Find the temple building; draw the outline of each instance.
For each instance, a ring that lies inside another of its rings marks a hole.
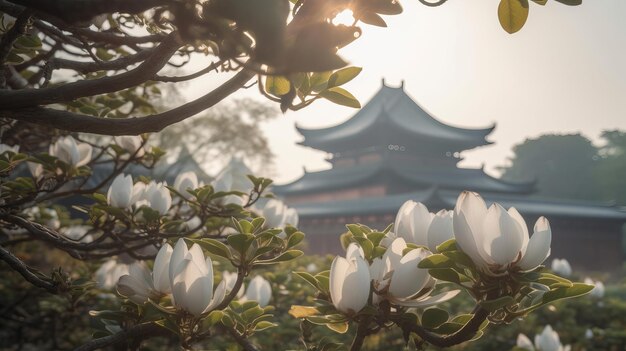
[[[506,207],[515,206],[525,218],[530,229],[539,216],[544,215],[550,220],[553,234],[552,257],[567,258],[576,269],[614,271],[621,268],[624,257],[622,246],[622,228],[626,220],[626,211],[614,205],[532,197],[535,182],[518,183],[506,182],[486,174],[482,168],[460,168],[457,164],[462,160],[461,152],[492,144],[486,139],[496,126],[478,129],[466,129],[447,125],[434,118],[407,95],[403,87],[389,87],[383,82],[383,86],[367,104],[349,120],[336,126],[320,129],[296,128],[304,138],[301,145],[327,152],[331,169],[315,172],[307,172],[299,179],[291,183],[274,187],[273,191],[298,211],[300,218],[300,229],[307,233],[308,249],[311,253],[339,253],[341,249],[338,238],[345,230],[346,223],[361,223],[381,230],[394,221],[396,212],[405,201],[412,200],[424,203],[432,213],[442,209],[452,209],[460,192],[466,190],[479,192],[489,204],[496,201]]]

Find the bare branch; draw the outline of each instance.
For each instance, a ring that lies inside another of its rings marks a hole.
[[[189,75],[173,77],[174,76],[157,76],[151,80],[154,81],[167,82],[179,82],[194,79],[203,75],[210,72],[215,70],[223,64],[223,61],[219,61],[209,65],[209,66],[201,70]]]
[[[213,106],[241,88],[254,76],[253,72],[243,69],[229,80],[211,92],[195,100],[166,112],[143,117],[137,117],[122,119],[114,119],[102,118],[46,108],[36,107],[12,109],[5,110],[3,105],[0,111],[0,117],[24,121],[75,132],[83,132],[108,135],[137,135],[150,132],[158,132],[170,125],[184,120]]]
[[[35,286],[42,288],[52,293],[57,293],[57,287],[52,281],[43,279],[36,275],[19,259],[11,253],[4,248],[0,246],[0,259],[6,262],[10,267],[21,275],[26,280]]]
[[[0,91],[0,106],[4,109],[15,109],[71,101],[81,97],[90,96],[121,90],[136,86],[148,80],[158,73],[180,46],[180,39],[177,33],[172,33],[165,39],[143,63],[133,70],[114,76],[90,80],[84,80],[53,87],[37,89],[26,89],[15,91]]]

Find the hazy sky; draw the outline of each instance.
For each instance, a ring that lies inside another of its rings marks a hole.
[[[626,127],[626,0],[585,0],[582,6],[569,7],[550,0],[544,7],[531,2],[529,20],[520,32],[510,35],[500,28],[497,17],[498,0],[452,0],[437,8],[426,7],[413,0],[401,0],[405,12],[398,16],[387,16],[388,28],[365,26],[361,38],[340,52],[352,65],[364,67],[362,73],[345,87],[364,104],[380,87],[382,77],[393,87],[405,80],[405,90],[424,108],[438,119],[451,125],[478,128],[496,122],[497,126],[490,138],[495,144],[464,153],[463,166],[476,167],[484,163],[490,173],[495,174],[494,167],[504,163],[513,145],[545,133],[581,133],[596,140],[601,130]],[[295,131],[294,123],[309,128],[327,127],[347,120],[357,111],[323,101],[297,112],[289,112],[262,127],[271,140],[271,146],[277,157],[274,178],[277,183],[284,183],[298,178],[305,168],[310,171],[328,168],[329,164],[322,159],[327,155],[295,144],[303,138]],[[185,88],[185,97],[192,98],[203,94],[216,82],[198,79]],[[239,92],[234,96],[252,96],[262,99],[254,88]]]

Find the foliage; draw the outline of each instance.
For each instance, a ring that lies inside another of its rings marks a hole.
[[[602,146],[596,146],[586,137],[580,134],[562,135],[547,134],[534,139],[528,139],[512,148],[514,155],[509,161],[509,165],[498,167],[502,172],[502,178],[511,181],[536,181],[536,194],[543,197],[614,201],[621,204],[626,204],[626,195],[623,188],[623,180],[626,175],[626,141],[625,132],[617,130],[605,131],[601,134]]]

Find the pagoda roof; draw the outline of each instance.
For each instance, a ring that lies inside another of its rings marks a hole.
[[[375,184],[385,180],[401,181],[408,184],[412,187],[426,188],[432,186],[436,186],[443,189],[465,190],[513,193],[531,193],[534,189],[535,182],[527,182],[521,183],[504,181],[486,174],[482,168],[474,169],[450,167],[442,168],[427,168],[416,165],[409,165],[387,159],[380,160],[352,166],[336,167],[328,170],[306,173],[299,179],[289,184],[274,186],[273,191],[280,195],[290,195],[312,193],[354,187],[365,184]]]
[[[459,192],[443,190],[433,187],[426,190],[416,192],[379,197],[373,197],[326,202],[301,203],[292,205],[298,212],[300,218],[329,217],[351,215],[368,215],[395,214],[405,201],[412,200],[423,203],[431,208],[442,208],[453,209],[455,205]],[[601,220],[611,220],[626,221],[626,210],[613,204],[563,200],[533,198],[522,195],[503,195],[482,193],[482,195],[488,205],[496,201],[505,207],[515,207],[522,215],[533,216],[559,217],[576,218],[591,218]]]
[[[395,139],[406,138],[406,140],[421,140],[425,143],[436,142],[450,147],[450,151],[463,150],[485,145],[492,144],[485,138],[495,129],[495,123],[487,128],[475,129],[459,128],[444,123],[436,119],[406,93],[403,86],[397,88],[386,86],[383,81],[383,85],[369,102],[351,118],[345,122],[335,126],[321,129],[308,129],[295,125],[298,132],[304,136],[304,140],[299,144],[330,152],[337,152],[346,151],[346,145],[351,145],[357,141],[363,142],[363,136],[377,133],[381,131],[381,126],[389,128],[394,134]]]

